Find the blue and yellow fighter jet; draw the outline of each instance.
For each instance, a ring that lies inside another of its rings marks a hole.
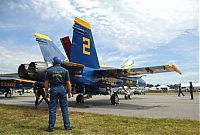
[[[16,89],[28,88],[32,88],[34,86],[35,82],[36,81],[26,80],[21,79],[13,78],[9,75],[13,75],[14,74],[6,75],[4,73],[4,77],[0,77],[0,94],[5,94],[6,99],[7,98],[11,98],[12,94],[11,90]]]
[[[45,74],[48,67],[52,66],[53,57],[58,56],[63,60],[62,66],[69,71],[72,85],[72,92],[79,95],[75,98],[77,103],[84,103],[84,98],[99,94],[106,95],[111,95],[110,99],[112,104],[119,104],[119,99],[117,93],[113,88],[126,86],[130,87],[139,86],[143,86],[147,85],[140,75],[144,74],[149,74],[167,72],[171,72],[175,71],[181,74],[180,70],[176,66],[172,65],[166,65],[149,67],[135,68],[126,68],[100,67],[91,30],[91,27],[89,23],[79,18],[75,18],[73,28],[73,32],[72,45],[68,36],[60,39],[68,58],[68,60],[54,44],[51,38],[43,34],[35,33],[36,40],[40,47],[44,60],[44,62],[32,62],[29,64],[21,64],[18,69],[18,78],[30,80],[35,81],[44,81]]]
[[[39,44],[46,64],[47,65],[53,61],[53,57],[58,56],[63,60],[62,66],[68,70],[69,70],[72,85],[72,89],[74,93],[79,94],[76,99],[77,103],[84,103],[84,95],[97,95],[95,94],[111,95],[111,103],[116,105],[119,101],[118,94],[111,89],[115,87],[126,86],[130,87],[135,86],[145,86],[146,84],[142,77],[137,75],[158,73],[165,72],[170,72],[174,71],[181,74],[180,70],[176,66],[172,65],[166,65],[150,67],[134,68],[122,68],[104,67],[100,67],[91,30],[91,27],[89,23],[79,18],[75,18],[73,28],[73,32],[72,45],[68,36],[60,39],[63,46],[69,61],[66,61],[66,58],[53,43],[50,37],[42,34],[36,33],[36,40]],[[45,77],[41,75],[42,79]]]

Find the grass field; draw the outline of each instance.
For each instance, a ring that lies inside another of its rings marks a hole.
[[[46,132],[48,120],[48,109],[41,109],[35,110],[30,107],[23,107],[7,105],[0,104],[0,135],[20,134],[19,135],[25,134],[29,135],[50,134],[71,134],[78,135],[82,134],[93,135],[114,135],[116,134],[127,135],[131,134],[140,135],[146,134],[151,135],[170,135],[174,134],[187,135],[200,135],[200,121],[185,120],[171,119],[153,119],[141,118],[127,117],[107,115],[103,115],[88,113],[84,113],[70,112],[70,120],[72,125],[75,126],[75,129],[71,131],[64,131],[63,125],[62,116],[60,111],[57,112],[57,120],[54,132],[50,133]]]

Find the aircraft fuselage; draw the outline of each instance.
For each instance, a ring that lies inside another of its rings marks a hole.
[[[83,72],[82,70],[82,75],[78,77],[70,75],[71,83],[74,84],[84,87],[84,90],[80,90],[81,88],[79,87],[80,93],[84,93],[88,91],[88,89],[91,89],[90,94],[94,93],[95,94],[105,94],[105,92],[101,93],[100,89],[107,88],[112,88],[124,86],[133,87],[139,86],[137,87],[145,86],[146,84],[144,80],[140,77],[125,78],[111,77],[103,76],[99,76],[95,74],[95,69],[91,68],[84,67]],[[84,91],[85,90],[87,91]]]

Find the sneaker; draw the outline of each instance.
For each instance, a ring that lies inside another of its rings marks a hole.
[[[70,128],[66,128],[65,130],[72,130],[71,126]]]
[[[75,127],[71,126],[69,128],[65,128],[65,130],[71,130]]]
[[[49,128],[45,131],[49,132],[53,132],[53,129],[49,129]]]

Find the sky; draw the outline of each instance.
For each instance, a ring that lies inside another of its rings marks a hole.
[[[34,33],[41,33],[47,35],[52,38],[54,42],[64,54],[64,51],[60,42],[60,38],[67,35],[72,37],[72,27],[75,16],[81,18],[90,23],[94,40],[100,63],[120,68],[127,59],[134,59],[134,67],[142,67],[163,65],[170,64],[174,64],[184,73],[180,75],[174,72],[149,75],[142,77],[147,83],[156,84],[164,84],[168,85],[178,83],[199,82],[199,9],[199,4],[198,0],[0,0],[0,61],[0,73],[10,73],[17,72],[18,66],[23,63],[29,63],[33,61],[44,61],[38,45],[35,40]]]

